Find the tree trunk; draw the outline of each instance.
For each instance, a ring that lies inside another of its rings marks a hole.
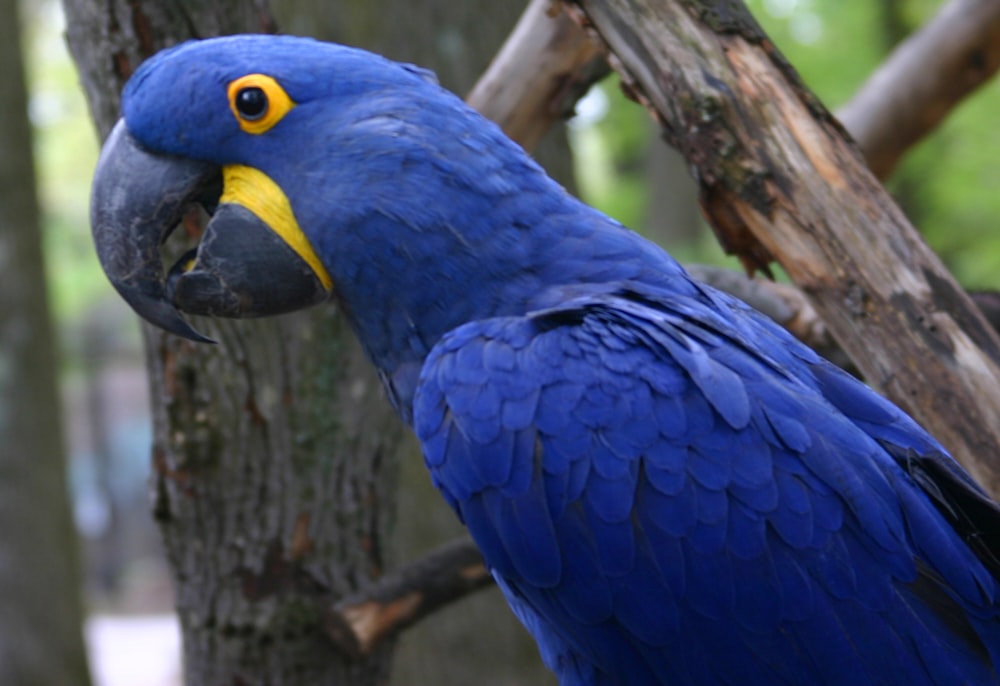
[[[0,683],[19,686],[84,685],[89,683],[82,633],[82,616],[78,548],[68,501],[54,336],[49,314],[41,246],[40,226],[20,38],[18,0],[0,0],[0,64],[0,176],[0,270],[4,281],[0,293],[0,567]]]
[[[656,113],[670,142],[681,150],[697,173],[704,209],[724,244],[752,267],[764,267],[773,257],[809,296],[839,342],[871,383],[924,424],[993,495],[1000,493],[1000,341],[930,249],[923,242],[865,164],[865,160],[837,122],[805,88],[741,3],[729,0],[580,0],[577,4],[614,53],[616,66],[636,97]]]
[[[182,624],[186,684],[200,684],[373,684],[385,682],[394,642],[387,641],[365,656],[348,656],[333,649],[323,630],[320,599],[344,596],[380,574],[395,489],[395,464],[403,431],[346,324],[330,306],[269,321],[204,321],[197,324],[220,342],[218,346],[194,345],[150,328],[144,329],[154,417],[153,474],[153,513],[160,526],[176,586],[177,610]],[[274,23],[264,1],[181,2],[65,0],[69,42],[100,131],[106,134],[117,116],[119,89],[141,60],[161,48],[195,36],[273,30]]]

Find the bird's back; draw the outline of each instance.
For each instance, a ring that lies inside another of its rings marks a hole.
[[[900,411],[729,297],[699,286],[689,296],[624,283],[618,292],[583,295],[549,311],[471,322],[447,335],[429,356],[418,392],[414,422],[435,482],[468,525],[513,606],[565,683],[666,684],[915,684],[1000,683],[1000,617],[995,576],[901,463],[901,454],[918,461],[950,461],[937,444]]]

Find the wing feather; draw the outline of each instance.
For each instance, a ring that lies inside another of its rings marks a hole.
[[[415,400],[414,421],[432,477],[465,522],[516,610],[566,683],[821,683],[831,674],[848,683],[908,683],[930,683],[947,673],[975,683],[996,683],[1000,632],[996,578],[902,465],[899,450],[951,459],[897,409],[811,355],[787,352],[784,335],[758,325],[736,330],[720,296],[659,301],[631,292],[578,297],[564,306],[525,316],[471,322],[443,337],[426,361]]]

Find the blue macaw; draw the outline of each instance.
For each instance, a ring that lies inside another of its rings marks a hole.
[[[343,308],[401,417],[414,429],[434,483],[470,531],[503,593],[563,685],[726,684],[1000,684],[1000,511],[933,438],[895,406],[825,361],[747,305],[694,280],[664,251],[563,191],[515,144],[422,70],[359,50],[292,37],[238,36],[183,44],[147,61],[123,92],[122,117],[104,148],[94,180],[92,216],[96,248],[111,282],[142,317],[176,334],[204,341],[180,313],[243,317],[278,313],[333,299]],[[158,249],[185,207],[196,200],[213,213],[198,247],[164,274]]]

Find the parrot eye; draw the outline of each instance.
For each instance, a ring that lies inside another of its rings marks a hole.
[[[296,104],[274,78],[263,74],[250,74],[231,81],[227,90],[230,108],[242,130],[251,134],[263,134],[279,122]]]
[[[254,121],[258,120],[264,116],[268,109],[268,99],[266,94],[260,87],[247,87],[239,90],[236,96],[235,102],[235,106],[242,118],[248,121]]]

